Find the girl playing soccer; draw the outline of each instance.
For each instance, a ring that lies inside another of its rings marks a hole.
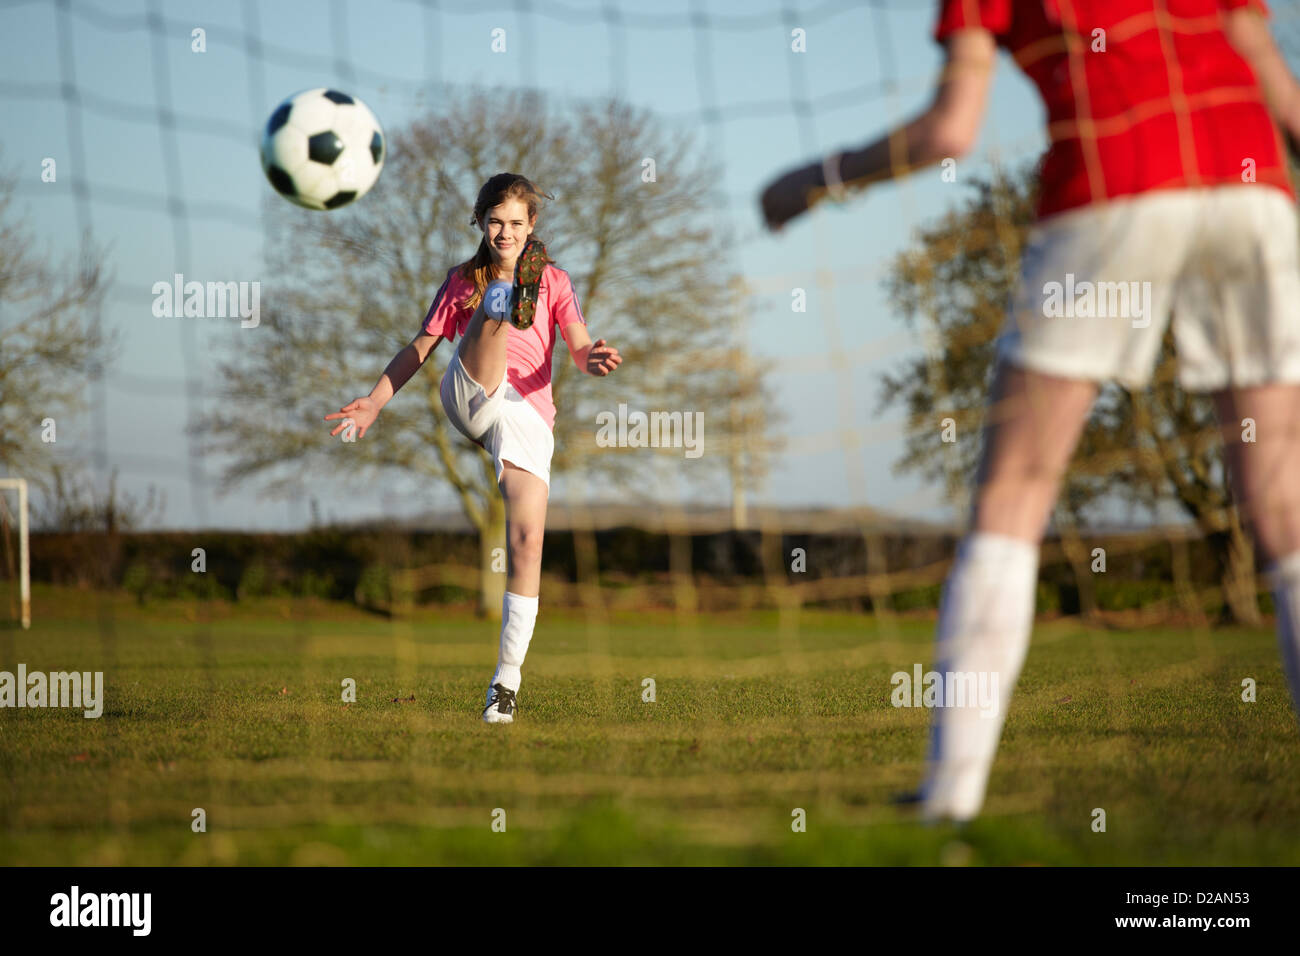
[[[591,375],[606,376],[621,364],[619,352],[602,339],[591,342],[569,274],[552,264],[541,241],[533,235],[541,193],[523,175],[502,172],[489,179],[479,190],[471,221],[484,235],[473,258],[449,270],[429,309],[420,332],[396,354],[369,395],[350,402],[325,420],[350,419],[361,438],[385,405],[443,341],[462,337],[441,381],[440,394],[445,413],[457,430],[491,454],[507,515],[508,568],[497,665],[488,690],[483,720],[492,724],[513,722],[521,671],[537,616],[542,546],[549,489],[555,414],[551,384],[552,353],[558,328],[578,368]],[[330,433],[335,436],[347,425],[345,420]]]
[[[1048,115],[1051,145],[1042,163],[1039,218],[1023,255],[1019,288],[998,345],[997,369],[970,524],[944,588],[936,639],[941,672],[998,676],[1000,699],[995,715],[948,701],[935,711],[928,776],[920,796],[926,818],[967,820],[979,812],[1013,685],[1027,651],[1034,608],[1039,544],[1060,484],[1100,383],[1112,379],[1139,389],[1149,378],[1172,311],[1183,387],[1213,392],[1224,435],[1234,495],[1272,569],[1280,649],[1296,708],[1300,708],[1300,472],[1300,267],[1295,200],[1280,139],[1300,140],[1300,90],[1268,33],[1264,0],[940,0],[936,37],[947,49],[945,73],[931,107],[911,122],[861,148],[791,171],[762,193],[763,217],[775,230],[825,196],[840,197],[845,186],[893,177],[970,151],[982,119],[998,45],[1005,47],[1037,87]],[[1043,297],[1068,277],[1111,288],[1126,282],[1151,289],[1143,312],[1098,310],[1068,320],[1048,313]],[[1240,423],[1248,416],[1257,424],[1257,442],[1243,443]]]

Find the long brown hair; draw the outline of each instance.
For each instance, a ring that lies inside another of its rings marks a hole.
[[[472,310],[477,308],[489,283],[496,278],[494,265],[483,222],[488,210],[508,200],[517,199],[525,204],[530,221],[537,217],[540,198],[553,199],[554,197],[540,190],[524,176],[514,173],[499,173],[490,178],[480,189],[474,206],[471,224],[485,230],[474,256],[460,266],[460,275],[473,282],[475,290],[466,302],[465,307]],[[535,234],[530,231],[529,238],[534,238]],[[553,262],[547,255],[547,262]]]

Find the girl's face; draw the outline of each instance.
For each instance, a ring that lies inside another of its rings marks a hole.
[[[484,234],[494,261],[502,267],[512,267],[535,223],[536,217],[529,218],[527,205],[519,199],[508,199],[502,203],[487,210],[483,224]]]

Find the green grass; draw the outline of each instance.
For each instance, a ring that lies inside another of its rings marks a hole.
[[[98,721],[69,710],[0,710],[0,863],[15,864],[1300,864],[1300,739],[1269,629],[1105,631],[1069,620],[1040,623],[1007,723],[983,818],[965,829],[922,827],[888,800],[919,782],[928,712],[890,706],[891,673],[931,662],[932,622],[823,612],[682,617],[660,611],[608,618],[542,608],[514,726],[485,727],[477,717],[495,658],[496,627],[461,611],[433,610],[392,622],[317,600],[264,599],[238,605],[173,602],[137,607],[130,598],[37,587],[32,631],[0,630],[0,670],[104,670],[107,703]],[[1245,676],[1258,681],[1258,702],[1239,699]],[[206,809],[207,833],[191,832],[191,810]],[[357,703],[341,701],[341,680],[356,680]],[[793,809],[806,810],[807,832],[791,832]],[[1106,810],[1106,833],[1092,832],[1092,810]],[[645,677],[656,679],[656,702],[641,701]],[[506,810],[506,833],[490,829],[495,808]]]

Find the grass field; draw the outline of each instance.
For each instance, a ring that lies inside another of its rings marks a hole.
[[[393,622],[320,601],[268,599],[240,604],[157,603],[141,609],[129,598],[37,586],[32,631],[0,630],[0,670],[103,670],[107,702],[101,719],[84,719],[80,710],[0,709],[0,862],[7,864],[1300,864],[1300,741],[1270,629],[1102,630],[1068,620],[1040,623],[1006,727],[983,818],[965,829],[921,826],[888,799],[919,782],[928,712],[890,706],[890,674],[931,662],[932,622],[823,612],[684,617],[654,612],[610,619],[542,608],[514,725],[488,727],[478,717],[495,657],[495,628],[465,613],[434,610]],[[206,810],[207,833],[191,832],[192,809]],[[1258,701],[1241,701],[1241,681],[1258,681]],[[341,700],[343,679],[356,680],[356,703]],[[793,809],[806,811],[806,832],[792,832]],[[656,701],[643,702],[643,678],[655,678]],[[1106,832],[1091,829],[1097,807],[1106,810]],[[496,808],[505,810],[506,832],[491,829]]]

